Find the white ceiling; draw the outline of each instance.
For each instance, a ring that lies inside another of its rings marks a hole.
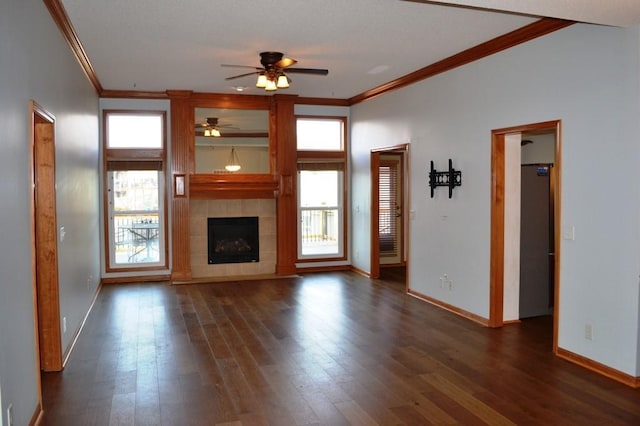
[[[640,2],[635,0],[505,0],[440,0],[438,3],[496,10],[508,11],[516,13],[550,17],[575,21],[613,26],[630,26],[640,23]]]
[[[293,74],[291,88],[279,92],[309,97],[349,98],[493,38],[533,22],[543,15],[600,24],[625,26],[640,23],[640,0],[478,0],[429,2],[393,0],[180,0],[61,0],[103,88],[114,90],[162,91],[169,89],[192,90],[200,92],[233,93],[232,85],[247,86],[247,94],[266,94],[263,90],[255,88],[255,78],[251,76],[231,81],[224,78],[252,70],[220,67],[222,63],[259,66],[259,52],[270,50],[280,51],[298,60],[298,67],[330,69],[328,77]],[[499,9],[518,13],[501,13]]]

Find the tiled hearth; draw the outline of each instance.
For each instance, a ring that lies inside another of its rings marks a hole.
[[[275,199],[245,199],[241,200],[190,200],[190,242],[192,279],[236,277],[274,274],[276,266],[276,216]],[[257,216],[259,220],[259,234],[260,258],[259,262],[251,263],[208,264],[207,247],[207,218],[212,217],[218,218],[227,217],[243,217],[245,216]]]

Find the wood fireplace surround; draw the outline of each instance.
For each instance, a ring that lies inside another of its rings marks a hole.
[[[188,281],[192,279],[190,240],[190,201],[197,200],[257,200],[271,199],[275,201],[275,224],[277,229],[275,275],[288,275],[296,272],[296,149],[294,105],[300,99],[296,96],[278,94],[271,96],[206,94],[187,91],[167,91],[171,104],[171,147],[169,179],[173,187],[170,200],[172,207],[171,235],[172,239],[172,272],[171,277],[173,281]],[[269,140],[270,174],[195,174],[195,147],[194,112],[196,107],[248,109],[265,109],[269,111]],[[185,190],[177,190],[181,184]]]

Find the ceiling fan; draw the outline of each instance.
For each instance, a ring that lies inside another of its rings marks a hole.
[[[221,135],[220,130],[224,128],[225,129],[238,129],[229,124],[220,124],[218,117],[207,117],[205,123],[196,123],[195,128],[196,132],[202,132],[202,135],[206,137],[220,137]]]
[[[227,81],[252,75],[258,75],[256,87],[263,88],[267,91],[273,91],[279,88],[285,88],[289,87],[291,79],[285,74],[291,74],[295,73],[300,74],[320,75],[324,76],[328,75],[328,69],[306,68],[289,68],[296,64],[296,60],[285,56],[283,53],[279,52],[268,51],[260,53],[260,62],[263,67],[259,67],[240,65],[234,65],[222,64],[223,67],[253,68],[254,71],[233,76],[226,78]]]

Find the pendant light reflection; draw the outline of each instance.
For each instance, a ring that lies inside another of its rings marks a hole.
[[[235,172],[240,170],[241,168],[237,154],[235,150],[235,147],[232,147],[228,163],[225,165],[225,169],[230,172]]]

